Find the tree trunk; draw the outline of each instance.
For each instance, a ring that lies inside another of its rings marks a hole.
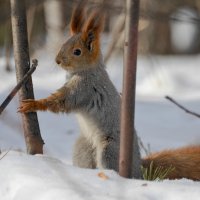
[[[24,76],[30,68],[30,63],[28,43],[27,33],[26,12],[25,4],[25,0],[10,0],[11,4],[11,19],[12,25],[13,43],[15,62],[17,81],[19,82]],[[22,118],[25,140],[28,154],[36,154],[43,153],[43,141],[40,134],[40,130],[36,113],[30,113],[26,114],[21,114]],[[31,77],[22,87],[19,92],[19,100],[21,101],[25,99],[34,99],[32,80]]]
[[[136,74],[137,53],[138,33],[139,9],[139,0],[127,0],[127,9],[126,24],[126,28],[124,52],[124,66],[123,89],[122,93],[121,116],[121,121],[120,144],[120,154],[119,173],[122,177],[131,178],[132,174],[133,167],[132,162],[133,155],[136,156],[133,151],[134,138],[134,123],[135,101]]]

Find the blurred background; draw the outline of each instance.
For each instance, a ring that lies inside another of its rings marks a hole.
[[[140,0],[140,14],[137,75],[136,102],[136,127],[139,136],[145,147],[153,151],[192,144],[200,144],[200,119],[185,113],[164,98],[167,95],[171,96],[178,100],[181,104],[194,111],[200,113],[200,0]],[[73,8],[78,1],[76,0],[26,0],[27,8],[27,19],[30,56],[39,60],[39,67],[33,75],[33,81],[36,99],[45,97],[63,85],[66,81],[66,73],[57,66],[54,60],[57,53],[60,47],[69,36],[69,23]],[[122,91],[123,57],[123,53],[126,7],[126,1],[118,0],[113,1],[99,0],[88,0],[88,7],[98,7],[103,6],[106,13],[106,22],[101,42],[104,59],[109,75],[120,93]],[[71,162],[71,158],[72,146],[79,132],[77,123],[73,115],[65,116],[46,113],[38,112],[41,132],[45,142],[45,153],[58,157],[67,162]],[[0,0],[0,101],[2,102],[11,89],[16,84],[13,54],[10,12],[10,0]],[[0,149],[25,149],[20,115],[15,113],[19,104],[17,96],[15,98],[0,117]]]
[[[200,1],[196,0],[178,0],[174,1],[166,0],[141,0],[139,36],[139,54],[162,54],[166,55],[173,54],[196,54],[200,52]],[[64,36],[68,34],[68,27],[73,7],[77,1],[75,0],[26,0],[27,4],[27,12],[28,34],[31,54],[47,45],[48,47],[55,48],[60,45]],[[125,1],[117,0],[113,2],[109,2],[104,0],[89,0],[89,6],[92,7],[103,5],[106,13],[106,23],[104,32],[109,36],[110,40],[104,52],[106,63],[110,58],[111,56],[117,53],[123,53],[124,32],[125,20]],[[10,58],[12,55],[12,41],[10,15],[10,0],[0,0],[0,56],[5,56],[6,60],[5,70],[11,71]]]

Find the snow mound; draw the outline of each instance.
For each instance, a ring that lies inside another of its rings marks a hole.
[[[173,200],[186,199],[195,200],[199,198],[200,194],[200,183],[184,179],[175,181],[152,182],[121,178],[116,172],[109,170],[104,170],[103,173],[109,178],[103,179],[98,176],[99,170],[83,169],[64,164],[60,160],[42,155],[31,156],[20,152],[11,151],[0,160],[0,175],[1,185],[0,196],[2,200],[53,200],[57,199],[62,200],[72,199],[74,200],[85,199],[98,200],[102,199],[107,200],[117,199],[130,200],[134,199],[137,200]],[[0,156],[2,157],[5,152]]]

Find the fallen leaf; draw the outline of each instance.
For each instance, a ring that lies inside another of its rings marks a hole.
[[[99,172],[98,175],[102,180],[106,180],[110,178],[106,175],[105,174],[104,172]]]

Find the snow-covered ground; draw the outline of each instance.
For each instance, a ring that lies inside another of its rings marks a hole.
[[[0,195],[2,200],[47,200],[69,200],[67,199],[76,200],[115,200],[120,199],[127,200],[131,199],[140,200],[168,200],[199,199],[200,191],[199,192],[200,183],[187,180],[155,182],[150,182],[138,180],[128,180],[120,177],[113,171],[106,170],[103,172],[99,170],[80,169],[66,164],[59,160],[51,157],[38,155],[34,156],[30,156],[17,152],[10,152],[1,160],[0,167],[0,177],[1,183]],[[100,173],[104,173],[105,178],[101,178]]]
[[[113,171],[105,170],[104,174],[108,176],[108,179],[103,179],[98,176],[100,170],[80,169],[72,166],[72,151],[74,143],[79,131],[78,125],[75,118],[72,114],[68,115],[61,114],[57,115],[46,112],[38,112],[41,132],[43,138],[45,142],[44,151],[44,155],[29,156],[25,154],[25,145],[24,141],[20,115],[16,113],[19,104],[16,96],[0,117],[0,148],[3,152],[0,158],[10,149],[6,156],[0,160],[0,178],[1,182],[0,195],[0,199],[5,200],[33,200],[70,199],[74,200],[79,199],[117,199],[160,200],[199,199],[200,193],[200,183],[187,180],[183,180],[156,182],[152,182],[133,180],[127,180],[120,177]],[[193,144],[200,144],[200,119],[185,113],[164,98],[165,95],[172,96],[182,104],[193,111],[200,113],[200,70],[199,66],[200,60],[200,56],[171,57],[150,56],[146,57],[139,57],[138,64],[136,115],[136,127],[139,136],[145,146],[150,145],[151,151],[157,151],[168,148],[173,148]],[[57,67],[53,59],[55,55],[41,52],[34,56],[39,59],[39,67],[33,75],[33,81],[36,99],[45,97],[60,87],[65,82],[66,76],[65,72]],[[4,59],[0,58],[0,102],[2,102],[8,93],[16,83],[14,71],[10,75],[4,71]],[[116,56],[108,64],[108,71],[111,78],[120,92],[122,87],[122,58]]]

